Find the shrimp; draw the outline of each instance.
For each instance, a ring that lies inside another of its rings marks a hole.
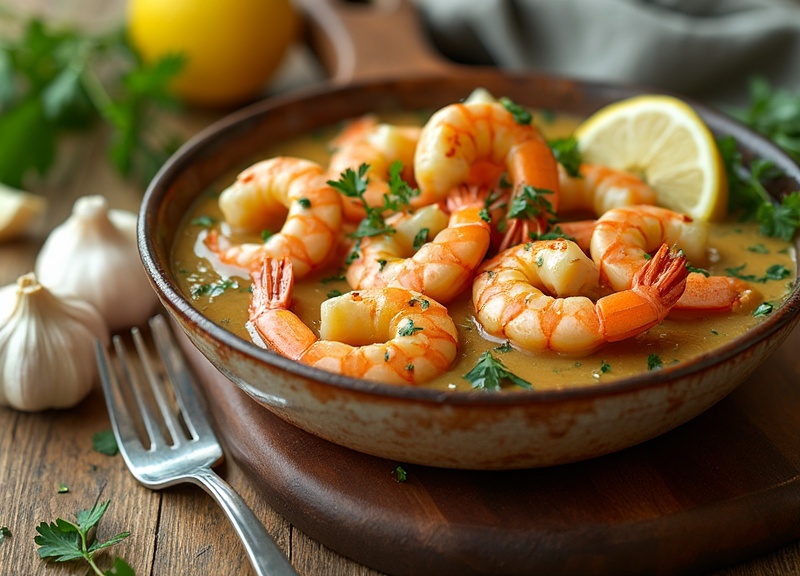
[[[708,230],[706,224],[680,213],[654,206],[641,205],[611,209],[597,220],[591,237],[590,250],[593,260],[599,265],[601,280],[616,290],[624,290],[631,287],[635,274],[645,263],[650,253],[663,243],[675,245],[687,255],[689,262],[702,265],[705,261]],[[743,311],[749,309],[760,300],[760,294],[746,282],[740,279],[718,276],[707,276],[693,271],[688,277],[684,294],[675,306],[674,310],[720,311]]]
[[[473,303],[477,320],[487,335],[509,341],[515,347],[532,352],[550,350],[561,353],[580,355],[589,354],[604,344],[633,337],[644,332],[662,321],[683,292],[687,273],[684,254],[671,252],[664,244],[646,265],[635,274],[631,288],[604,296],[594,302],[586,296],[554,297],[542,291],[548,289],[548,275],[554,271],[559,275],[570,271],[573,261],[578,263],[589,286],[598,279],[598,272],[584,261],[557,256],[566,250],[571,241],[561,240],[541,241],[518,245],[497,255],[482,266],[473,285]],[[555,265],[549,262],[554,253],[557,261]],[[583,252],[575,246],[575,254]]]
[[[560,186],[559,211],[563,213],[582,211],[588,211],[598,216],[613,208],[632,205],[647,204],[651,205],[656,203],[657,197],[655,190],[634,174],[600,165],[584,163],[579,166],[579,176],[573,177],[559,164],[559,182]]]
[[[544,138],[532,124],[518,123],[510,112],[500,103],[486,102],[473,102],[446,106],[435,113],[422,128],[414,159],[414,175],[421,194],[413,201],[416,206],[442,201],[454,189],[463,184],[496,184],[504,171],[508,171],[515,191],[525,186],[531,186],[552,192],[553,210],[557,209],[558,175],[556,161]]]
[[[346,277],[350,286],[356,289],[371,287],[400,286],[420,292],[441,303],[450,302],[470,285],[474,271],[482,261],[488,249],[490,241],[490,227],[481,217],[482,200],[465,187],[456,191],[448,199],[451,214],[446,227],[437,233],[430,242],[424,242],[415,253],[414,240],[419,232],[425,230],[418,224],[431,219],[426,213],[436,211],[443,215],[437,205],[431,205],[412,214],[399,213],[387,219],[387,224],[394,224],[397,232],[363,239],[357,251],[359,255],[348,268]],[[405,225],[413,221],[414,225]]]
[[[355,291],[328,300],[323,303],[319,338],[290,309],[294,278],[291,261],[285,258],[278,260],[266,257],[259,271],[253,272],[253,293],[250,304],[248,328],[256,343],[294,360],[312,366],[349,376],[394,384],[418,384],[426,382],[449,370],[457,354],[457,330],[445,307],[420,293],[402,288],[393,287]]]
[[[323,167],[313,162],[293,157],[277,157],[254,164],[240,174],[234,184],[221,193],[219,204],[226,221],[235,229],[261,233],[268,225],[275,226],[275,220],[285,218],[282,228],[260,244],[252,243],[234,244],[214,231],[210,232],[204,243],[222,262],[252,271],[258,269],[265,256],[279,257],[287,256],[292,260],[297,276],[301,277],[325,265],[337,248],[342,225],[342,206],[340,195],[326,183]]]
[[[417,126],[403,126],[381,123],[371,114],[350,122],[345,128],[332,142],[334,150],[329,161],[328,172],[329,177],[335,180],[347,169],[357,170],[363,163],[369,166],[367,173],[369,181],[363,198],[370,207],[380,207],[383,203],[383,196],[389,192],[390,165],[397,160],[404,166],[400,175],[407,182],[413,182],[413,168],[414,156],[421,129]],[[343,198],[344,219],[351,222],[360,222],[366,215],[366,210],[360,200],[355,198]]]

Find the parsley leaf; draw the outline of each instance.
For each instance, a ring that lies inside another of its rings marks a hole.
[[[525,107],[514,102],[506,97],[502,97],[498,100],[506,110],[510,113],[517,124],[524,125],[529,125],[532,123],[533,117],[531,113]]]
[[[547,142],[553,153],[555,158],[564,168],[567,173],[573,177],[580,177],[579,169],[582,162],[582,155],[578,147],[578,141],[573,135],[565,138],[551,140]]]
[[[408,318],[408,322],[401,327],[398,331],[398,336],[410,336],[425,329],[421,327],[415,326],[413,320],[409,319]]]
[[[767,302],[763,302],[753,311],[752,315],[753,317],[766,316],[773,312],[774,308],[773,304]]]
[[[0,543],[4,540],[13,536],[10,530],[7,526],[0,526]]]
[[[149,64],[144,63],[120,31],[101,35],[92,35],[75,29],[50,27],[37,17],[21,23],[23,31],[18,38],[0,43],[0,181],[17,188],[24,187],[24,180],[34,174],[44,175],[55,162],[58,139],[68,132],[88,129],[104,121],[111,129],[110,161],[123,176],[134,175],[147,182],[176,146],[173,138],[157,142],[149,122],[154,108],[176,106],[168,91],[169,85],[184,63],[183,57],[173,55]],[[106,73],[113,61],[115,75]],[[146,128],[151,137],[143,138]]]
[[[39,547],[37,551],[40,558],[62,562],[83,559],[89,564],[96,574],[102,574],[95,561],[95,552],[110,547],[120,542],[129,536],[130,532],[122,532],[105,541],[93,540],[90,531],[97,526],[108,507],[110,501],[95,503],[91,509],[79,511],[76,515],[76,522],[72,522],[59,518],[50,523],[42,522],[36,529],[38,535],[33,539]],[[134,573],[124,561],[120,564],[115,560],[114,569],[119,576],[128,575]]]
[[[756,77],[750,80],[750,108],[730,111],[734,116],[758,132],[769,138],[786,151],[796,160],[800,160],[800,96],[785,90],[773,89],[765,78]]]
[[[544,214],[552,214],[552,203],[545,197],[554,193],[550,190],[540,189],[530,185],[524,185],[520,190],[512,199],[509,207],[508,218],[522,218],[534,219]]]
[[[393,471],[392,469],[392,475],[398,483],[404,483],[407,479],[407,473],[405,469],[401,466],[397,466]]]
[[[93,450],[100,453],[110,456],[113,456],[117,454],[119,450],[115,437],[112,430],[106,430],[93,434],[92,441]]]
[[[653,370],[662,369],[663,365],[662,361],[659,355],[655,354],[650,354],[647,359],[647,366],[648,370]]]
[[[510,372],[501,361],[497,359],[487,349],[479,358],[475,366],[466,374],[463,377],[471,383],[472,388],[493,391],[500,390],[501,382],[508,381],[520,387],[527,389],[532,389],[532,384]]]

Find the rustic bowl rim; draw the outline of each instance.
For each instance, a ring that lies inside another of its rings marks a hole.
[[[592,385],[558,389],[506,390],[497,394],[481,390],[441,390],[415,386],[401,386],[350,377],[305,365],[260,347],[237,336],[211,321],[186,298],[171,278],[168,262],[160,262],[155,256],[153,226],[158,223],[153,214],[175,178],[192,166],[194,160],[229,132],[256,118],[299,100],[307,100],[332,94],[406,81],[410,79],[366,80],[338,86],[319,85],[255,102],[218,119],[184,143],[163,165],[148,185],[139,212],[137,233],[140,256],[151,283],[162,299],[169,303],[170,312],[178,313],[207,337],[238,353],[302,378],[351,392],[405,401],[452,405],[487,406],[522,405],[613,396],[666,385],[676,380],[698,375],[737,356],[781,331],[786,325],[797,321],[800,313],[800,284],[798,280],[798,261],[795,265],[795,280],[783,303],[762,322],[735,339],[689,360],[656,370]],[[733,118],[705,104],[669,91],[636,85],[561,78],[557,76],[526,73],[496,72],[505,76],[569,83],[584,89],[607,89],[619,90],[632,96],[645,93],[673,95],[690,104],[711,127],[734,136],[740,145],[755,152],[757,156],[772,159],[800,189],[800,167],[778,146]],[[442,81],[441,76],[415,75],[417,81]],[[796,235],[792,242],[797,254],[798,240]],[[245,381],[244,386],[260,387]]]

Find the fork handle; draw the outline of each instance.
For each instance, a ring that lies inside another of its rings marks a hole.
[[[191,479],[200,486],[214,498],[223,510],[239,536],[244,546],[256,576],[298,576],[298,574],[274,541],[261,522],[237,492],[211,469],[205,468]]]

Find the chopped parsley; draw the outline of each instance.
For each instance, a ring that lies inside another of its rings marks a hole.
[[[328,291],[326,295],[328,299],[337,297],[342,295],[343,294],[341,290],[335,289],[331,289],[333,290]]]
[[[552,151],[556,161],[560,163],[568,174],[573,177],[580,177],[579,169],[582,162],[582,155],[579,149],[577,140],[573,135],[565,138],[550,140],[548,144]]]
[[[398,330],[398,336],[410,336],[420,331],[425,330],[421,327],[415,326],[413,320],[409,319],[408,318],[408,322]]]
[[[655,354],[650,354],[647,358],[647,367],[649,371],[660,369],[664,366],[659,355]]]
[[[479,358],[476,364],[468,373],[463,376],[471,385],[473,389],[480,389],[490,391],[496,391],[500,390],[501,384],[506,381],[523,388],[530,389],[533,387],[531,383],[521,378],[509,371],[501,361],[497,359],[487,349]]]
[[[504,108],[510,113],[517,124],[524,125],[529,125],[533,122],[533,117],[529,110],[523,106],[516,103],[506,97],[502,97],[498,100]]]
[[[94,451],[110,456],[113,456],[117,454],[119,450],[114,434],[112,430],[106,430],[92,434],[92,446]]]
[[[57,489],[57,493],[62,494],[69,493],[69,487],[65,484],[60,482]]]
[[[230,288],[238,288],[238,282],[230,279],[226,279],[213,283],[202,284],[193,288],[191,293],[193,298],[198,298],[204,296],[212,298],[220,295]]]
[[[548,200],[547,195],[553,195],[552,190],[541,189],[528,185],[524,185],[516,195],[512,199],[509,207],[508,218],[522,218],[534,219],[542,215],[550,215],[553,211],[552,203]]]
[[[602,362],[601,360],[600,372],[603,373],[607,373],[611,371],[611,365],[607,362],[603,360]]]
[[[191,225],[200,227],[205,228],[210,228],[218,221],[212,217],[207,215],[203,215],[193,219],[190,222]]]
[[[426,299],[423,299],[413,298],[408,302],[409,306],[413,307],[418,303],[420,303],[421,308],[423,311],[428,309],[430,305],[430,301]]]
[[[415,236],[413,240],[413,249],[416,251],[420,249],[428,240],[429,228],[426,227],[419,230]]]
[[[298,203],[301,207],[305,209],[309,209],[311,206],[311,201],[307,198],[303,197],[303,198],[298,199]]]
[[[1,542],[6,539],[12,537],[12,534],[10,530],[7,526],[0,526],[0,542]]]
[[[762,303],[753,311],[752,316],[757,317],[770,315],[773,312],[774,308],[773,304],[767,302]]]
[[[398,466],[393,469],[391,474],[394,478],[396,482],[401,483],[406,482],[407,478],[407,473],[402,466]]]
[[[728,267],[723,270],[730,276],[743,280],[756,283],[765,283],[770,280],[782,280],[789,277],[791,273],[786,267],[780,264],[775,264],[768,267],[764,275],[758,276],[751,274],[746,274],[742,271],[747,267],[746,263],[736,267]]]
[[[513,350],[513,346],[511,345],[510,341],[506,340],[504,343],[494,348],[495,351],[502,353],[507,353]]]
[[[265,242],[270,239],[269,238],[273,236],[275,234],[271,231],[266,229],[263,229],[260,235],[263,242]]]

